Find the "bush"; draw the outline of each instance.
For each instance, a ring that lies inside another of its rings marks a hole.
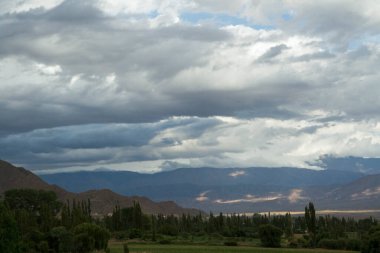
[[[68,231],[65,227],[61,226],[62,227],[54,227],[50,232],[48,237],[49,247],[55,251],[53,252],[71,252],[73,247],[73,237],[72,233]]]
[[[166,239],[162,239],[164,240],[160,240],[159,243],[160,244],[171,244],[171,241]]]
[[[323,239],[319,241],[318,246],[318,247],[326,249],[345,249],[346,247],[345,240],[339,239],[340,240],[332,239]]]
[[[310,240],[308,239],[303,238],[299,238],[298,237],[297,242],[299,246],[300,247],[304,248],[309,247],[310,244]]]
[[[167,224],[166,224],[161,227],[159,232],[162,234],[172,236],[177,236],[179,233],[177,228],[175,225]]]
[[[74,233],[75,235],[84,234],[88,235],[94,243],[94,249],[98,250],[102,250],[106,249],[108,245],[108,241],[110,238],[110,233],[104,228],[94,224],[88,223],[84,223],[79,225],[74,228]],[[85,238],[83,236],[79,238]]]
[[[378,226],[373,228],[369,231],[368,240],[367,238],[364,242],[363,240],[361,252],[364,253],[379,253],[380,251],[380,226]]]
[[[83,234],[77,234],[74,238],[74,251],[78,253],[88,253],[92,252],[95,248],[95,240],[90,236],[86,233],[81,233]]]
[[[38,252],[41,253],[49,253],[49,245],[47,241],[41,241],[38,246]]]
[[[190,234],[190,233],[189,233],[184,232],[180,233],[181,238],[185,239],[189,239],[191,235]]]
[[[123,246],[123,253],[129,253],[129,248],[127,243],[124,243]]]
[[[112,237],[116,239],[117,240],[124,240],[128,238],[128,233],[124,231],[117,231],[112,233]]]
[[[357,239],[347,239],[346,242],[346,250],[355,251],[359,251],[361,248],[361,241]]]
[[[224,242],[224,246],[238,246],[238,243],[235,241],[226,241],[228,242]]]
[[[290,248],[298,248],[299,246],[299,244],[297,240],[293,239],[289,241],[288,246]]]
[[[262,246],[267,247],[281,247],[281,240],[282,230],[272,225],[261,225],[259,228],[259,235],[261,242]]]
[[[141,238],[142,236],[142,231],[138,229],[131,229],[129,233],[129,237],[130,239]]]

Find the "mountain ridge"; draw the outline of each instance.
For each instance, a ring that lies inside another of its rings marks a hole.
[[[321,208],[326,209],[335,208],[354,209],[361,206],[367,208],[380,208],[376,203],[369,200],[347,199],[349,198],[339,200],[340,188],[364,177],[364,173],[329,169],[318,171],[314,170],[284,167],[280,168],[271,168],[255,167],[243,169],[229,168],[184,168],[152,174],[146,174],[124,171],[103,171],[50,174],[41,176],[48,182],[58,184],[74,191],[89,188],[99,188],[105,185],[120,194],[146,196],[156,201],[160,201],[164,199],[171,199],[182,206],[201,209],[206,211],[221,212],[255,212],[293,210],[302,210],[309,201],[315,202]],[[90,179],[84,184],[79,184],[85,178]],[[106,184],[96,185],[99,181]],[[364,191],[359,188],[357,192]]]
[[[181,214],[186,213],[193,214],[197,214],[201,211],[194,209],[182,208],[172,201],[159,202],[155,202],[146,197],[136,196],[127,197],[116,193],[108,189],[91,190],[78,193],[73,193],[62,188],[54,184],[49,184],[33,173],[21,167],[14,167],[11,163],[1,160],[0,161],[0,174],[2,175],[0,178],[0,195],[3,194],[6,190],[28,188],[33,189],[54,191],[57,195],[58,199],[63,202],[67,200],[90,200],[95,215],[106,215],[110,214],[117,203],[121,208],[132,206],[134,201],[139,202],[143,211],[149,214]]]

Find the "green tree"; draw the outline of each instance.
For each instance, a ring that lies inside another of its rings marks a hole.
[[[19,253],[20,251],[20,247],[19,234],[16,221],[15,220],[12,214],[8,208],[2,203],[0,201],[0,252],[15,253]]]
[[[74,237],[74,252],[79,253],[89,253],[95,250],[95,241],[93,237],[86,233],[79,233],[81,234],[76,234]]]
[[[293,236],[293,229],[292,218],[290,213],[286,213],[285,218],[285,234],[287,238],[292,238]]]
[[[33,231],[39,230],[43,232],[47,232],[58,223],[57,219],[57,215],[59,212],[62,204],[57,199],[55,192],[29,189],[16,189],[5,192],[4,197],[4,202],[15,214],[15,218],[23,235]]]
[[[275,226],[268,224],[266,225],[261,225],[259,228],[259,235],[261,242],[262,246],[267,247],[281,247],[281,237],[283,233],[282,230]]]
[[[371,228],[368,233],[368,237],[367,239],[363,241],[361,253],[380,253],[380,225],[379,225]]]
[[[51,230],[49,234],[49,244],[50,248],[54,250],[54,252],[59,253],[64,253],[71,252],[73,249],[73,243],[74,237],[73,239],[73,234],[64,227],[62,226],[60,227],[56,227],[52,229]]]
[[[90,223],[92,219],[91,216],[91,205],[90,200],[86,201],[83,201],[79,202],[75,200],[72,200],[72,202],[68,201],[63,205],[61,213],[61,224],[67,228],[69,229],[83,223]]]
[[[84,223],[75,227],[73,231],[76,236],[76,242],[80,244],[80,239],[84,239],[83,245],[87,245],[91,246],[90,242],[93,241],[94,243],[93,247],[97,250],[104,250],[106,249],[108,245],[108,241],[110,238],[110,234],[107,229],[104,228],[95,224],[88,223]],[[86,235],[88,236],[83,236]],[[87,238],[89,237],[90,239]]]
[[[310,236],[311,242],[311,246],[314,247],[316,246],[316,237],[317,231],[316,218],[316,214],[314,206],[315,205],[311,202],[309,202],[309,205],[305,207],[305,219],[308,232]]]

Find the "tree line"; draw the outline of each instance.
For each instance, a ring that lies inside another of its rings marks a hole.
[[[133,207],[125,208],[115,207],[112,215],[105,217],[102,222],[115,238],[124,239],[142,238],[146,240],[157,241],[159,235],[169,236],[177,238],[187,239],[194,236],[208,236],[216,237],[222,240],[227,239],[260,238],[262,246],[277,247],[284,245],[290,247],[297,247],[312,248],[319,247],[333,249],[360,250],[364,253],[378,252],[380,243],[380,227],[377,220],[371,217],[364,219],[358,219],[342,217],[341,218],[328,215],[324,216],[317,216],[314,204],[310,203],[306,206],[304,215],[292,217],[290,213],[284,215],[258,214],[251,216],[236,214],[227,214],[220,213],[216,215],[212,213],[205,215],[201,213],[197,215],[147,215],[142,212],[139,203],[134,203]]]
[[[214,238],[228,245],[237,245],[240,240],[256,238],[261,239],[261,245],[267,247],[304,247],[311,248],[318,247],[334,249],[360,250],[364,253],[380,252],[380,227],[377,220],[370,217],[365,219],[359,219],[329,216],[317,216],[313,202],[306,205],[304,216],[291,216],[289,212],[285,215],[257,214],[251,216],[236,214],[206,214],[191,215],[187,214],[179,215],[148,215],[143,212],[139,203],[135,202],[131,207],[125,208],[116,205],[112,213],[100,219],[94,219],[91,215],[91,201],[67,201],[63,203],[59,202],[54,192],[38,190],[22,189],[6,191],[0,205],[0,252],[19,253],[47,252],[58,253],[64,252],[79,253],[85,253],[97,250],[108,252],[108,241],[111,237],[121,240],[139,238],[143,240],[164,243],[170,243],[170,238],[174,240],[178,239],[191,241],[193,237],[205,237]]]
[[[5,192],[3,201],[0,201],[0,252],[15,253],[59,253],[63,252],[82,253],[87,253],[96,250],[103,250],[107,251],[108,241],[110,237],[109,231],[103,226],[97,225],[91,217],[91,209],[89,201],[68,201],[64,204],[58,201],[55,193],[50,191],[23,189],[18,189]]]

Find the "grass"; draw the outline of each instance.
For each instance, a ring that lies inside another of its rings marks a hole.
[[[129,248],[131,253],[138,252],[143,253],[283,253],[281,252],[288,253],[343,253],[343,252],[347,253],[347,251],[328,250],[318,249],[291,249],[285,248],[277,249],[254,247],[240,246],[236,247],[218,246],[191,245],[180,245],[174,244],[170,245],[148,244],[139,244],[129,243]],[[119,242],[111,242],[110,245],[111,253],[123,253],[123,243]]]

